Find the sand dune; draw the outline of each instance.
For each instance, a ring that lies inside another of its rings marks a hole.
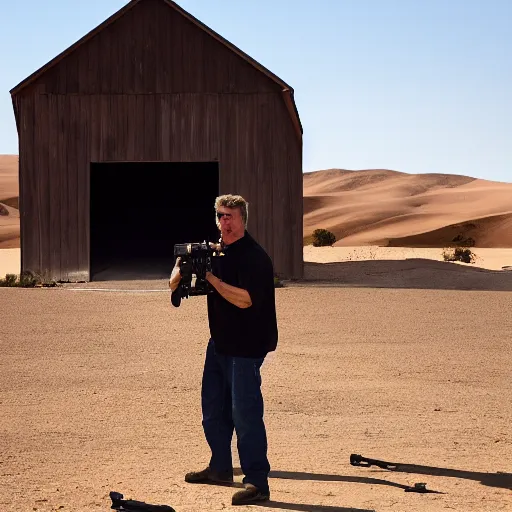
[[[473,219],[465,222],[454,224],[431,231],[415,235],[389,240],[389,246],[418,247],[432,247],[436,245],[447,245],[462,233],[464,238],[471,238],[476,241],[479,247],[512,247],[512,214],[507,214],[503,215],[494,215],[487,217],[477,219]]]
[[[20,242],[19,213],[17,209],[12,207],[18,207],[19,186],[18,188],[18,155],[0,155],[0,249],[20,247]]]
[[[364,245],[441,247],[451,242],[457,235],[473,238],[479,247],[512,247],[512,184],[488,181],[459,175],[435,174],[409,174],[383,169],[355,171],[332,169],[304,174],[304,235],[306,239],[317,228],[329,229],[337,236],[336,246],[353,246]]]
[[[18,155],[0,155],[0,202],[3,202],[7,199],[19,196],[18,177],[18,162],[19,160]]]
[[[20,232],[19,211],[5,204],[0,203],[0,249],[13,248],[19,247],[20,243]]]

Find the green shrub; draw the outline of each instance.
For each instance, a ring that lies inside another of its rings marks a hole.
[[[275,275],[274,278],[274,287],[277,288],[282,288],[284,286],[279,276]]]
[[[336,241],[335,235],[331,232],[325,229],[316,229],[313,233],[313,246],[317,247],[326,246],[332,246]]]
[[[0,279],[0,287],[22,287],[26,288],[41,287],[53,287],[57,286],[57,282],[45,276],[35,274],[29,271],[26,271],[19,276],[15,274],[7,274],[4,279]]]
[[[473,253],[469,247],[457,247],[453,248],[443,249],[443,257],[444,261],[460,261],[466,263],[473,263],[475,259],[476,255]]]
[[[38,282],[38,280],[35,275],[31,272],[30,271],[26,271],[20,275],[19,284],[19,286],[24,287],[33,287],[37,286]]]
[[[17,275],[13,274],[6,274],[5,279],[0,279],[0,286],[6,287],[10,287],[17,286]]]

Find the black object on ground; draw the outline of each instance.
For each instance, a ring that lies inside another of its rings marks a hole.
[[[112,501],[111,509],[126,512],[177,512],[172,507],[165,505],[157,505],[149,504],[144,502],[132,500],[123,500],[124,497],[122,493],[112,491],[110,493],[110,497]]]
[[[367,458],[362,456],[358,454],[350,454],[350,464],[354,466],[367,467],[376,466],[383,469],[392,470],[390,471],[397,470],[401,465],[399,464],[376,459]],[[445,494],[438,491],[431,490],[426,488],[426,483],[415,483],[414,486],[405,486],[404,488],[405,492],[432,493]]]
[[[377,466],[383,469],[387,469],[391,470],[396,469],[397,465],[393,463],[380,460],[367,458],[357,454],[350,454],[350,464],[354,466],[370,467],[373,465]]]
[[[409,486],[405,488],[405,492],[429,493],[434,493],[443,494],[438,491],[431,490],[426,488],[426,483],[415,483],[414,486]]]

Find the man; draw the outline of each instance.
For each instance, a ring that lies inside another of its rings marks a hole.
[[[238,453],[244,477],[244,490],[235,493],[232,498],[232,505],[242,505],[270,500],[268,477],[270,467],[267,457],[267,436],[263,418],[264,406],[262,394],[260,369],[268,352],[276,349],[278,337],[275,302],[274,274],[272,261],[261,246],[247,233],[248,204],[243,197],[236,195],[222,195],[215,200],[216,221],[221,233],[220,255],[213,258],[216,266],[205,277],[215,291],[207,296],[208,316],[211,337],[208,344],[203,373],[201,397],[204,434],[211,450],[211,458],[207,469],[186,474],[185,481],[192,483],[206,483],[229,484],[233,482],[233,470],[231,448],[232,434],[236,431]],[[168,281],[172,292],[177,288],[180,280],[179,258]]]

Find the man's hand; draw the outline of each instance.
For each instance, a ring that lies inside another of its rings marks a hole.
[[[206,279],[216,290],[222,297],[239,308],[247,308],[252,306],[252,300],[247,290],[230,285],[224,282],[210,272],[206,272]]]
[[[177,288],[181,280],[180,266],[181,264],[181,257],[178,257],[177,259],[169,280],[169,287],[173,293]]]

